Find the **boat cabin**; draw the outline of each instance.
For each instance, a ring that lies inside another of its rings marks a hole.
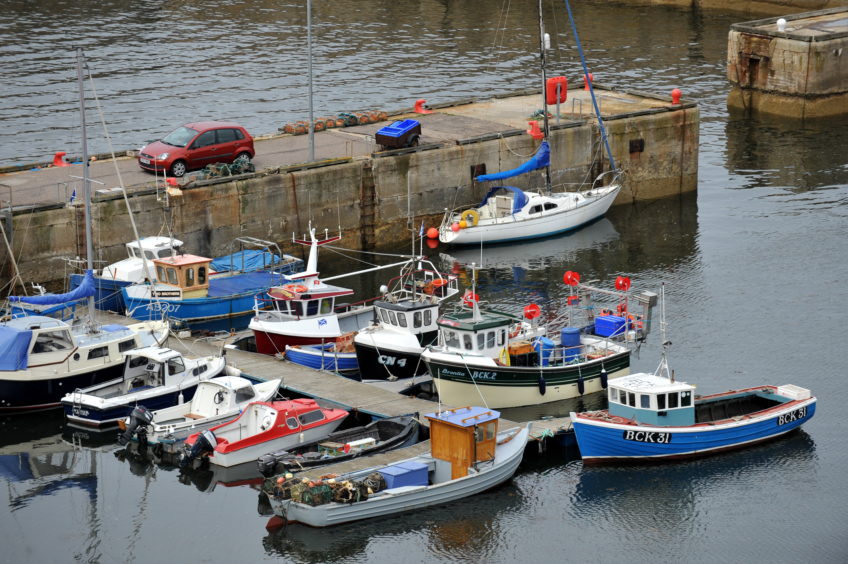
[[[476,468],[476,463],[494,460],[500,412],[480,407],[462,407],[424,415],[430,422],[431,453],[433,457],[451,463],[451,479],[457,479],[468,475],[469,468]]]
[[[192,419],[215,416],[219,412],[224,412],[236,409],[238,405],[253,400],[255,396],[255,389],[249,380],[238,376],[219,376],[208,380],[200,381],[192,399],[190,411]]]
[[[180,254],[183,245],[183,241],[169,237],[155,236],[151,236],[142,238],[139,246],[139,241],[133,241],[126,243],[128,258],[145,258],[152,261],[156,259],[169,257],[174,254]]]
[[[180,297],[184,299],[208,296],[210,267],[212,259],[188,254],[176,256],[160,258],[153,261],[157,279],[161,285],[174,286],[174,291],[157,289],[155,297]]]
[[[336,312],[336,308],[341,306],[336,304],[336,298],[354,294],[353,290],[326,284],[314,279],[312,284],[307,283],[292,283],[272,288],[267,292],[273,304],[273,311],[291,319],[298,319],[331,314]]]
[[[645,424],[663,426],[686,426],[695,424],[694,390],[695,386],[682,382],[676,382],[654,374],[638,373],[608,381],[608,410],[611,415],[629,419]]]
[[[170,386],[176,386],[185,378],[204,373],[207,368],[207,364],[198,364],[188,374],[182,354],[172,349],[159,347],[144,347],[133,351],[126,355],[124,375],[124,389],[121,393],[128,393],[145,387]]]
[[[511,315],[487,311],[480,314],[476,320],[472,311],[464,310],[457,313],[443,315],[438,321],[441,342],[449,349],[454,352],[486,356],[492,358],[497,357],[508,341],[509,329],[519,320]]]

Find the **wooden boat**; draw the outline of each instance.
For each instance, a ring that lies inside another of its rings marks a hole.
[[[265,481],[263,488],[269,498],[276,516],[287,522],[297,522],[316,527],[325,527],[353,521],[410,511],[430,506],[453,502],[490,489],[510,479],[516,471],[522,459],[531,424],[498,433],[499,412],[477,407],[466,407],[424,415],[430,420],[431,438],[431,453],[410,458],[394,464],[374,467],[324,480],[272,478]]]
[[[124,368],[124,352],[141,347],[157,345],[165,341],[169,331],[168,323],[161,321],[152,321],[125,326],[121,325],[106,325],[94,328],[84,324],[72,325],[54,318],[39,316],[28,316],[0,322],[0,413],[58,407],[61,399],[67,391],[94,385],[119,376]]]
[[[424,350],[421,356],[431,375],[441,400],[452,405],[483,401],[490,407],[503,408],[533,405],[577,397],[605,389],[608,381],[629,374],[631,349],[648,335],[651,309],[656,302],[656,293],[629,294],[630,280],[619,276],[617,291],[605,290],[579,283],[579,274],[569,271],[565,274],[576,293],[570,297],[564,326],[554,335],[549,335],[546,327],[536,322],[542,310],[535,304],[525,305],[523,317],[490,308],[481,308],[474,290],[467,294],[461,306],[443,314],[439,321],[439,343]],[[616,300],[617,304],[609,309],[593,305],[595,293]],[[641,305],[641,313],[635,314],[628,310]]]
[[[124,431],[119,438],[119,442],[125,443],[132,439],[148,444],[159,454],[180,452],[183,444],[189,435],[233,419],[249,404],[256,401],[272,401],[278,392],[282,380],[276,379],[255,383],[241,376],[219,376],[198,383],[196,391],[189,401],[172,406],[152,411],[149,416],[140,411],[133,411],[124,425]]]
[[[260,472],[266,476],[288,472],[296,472],[343,461],[358,457],[412,445],[418,441],[419,422],[412,416],[397,416],[373,421],[366,425],[337,431],[320,440],[305,444],[299,445],[292,449],[270,453],[262,456],[257,461]]]
[[[61,403],[70,424],[91,427],[102,427],[115,426],[129,414],[135,405],[142,404],[149,409],[159,409],[175,405],[191,399],[199,383],[222,373],[228,368],[224,356],[210,356],[198,358],[189,358],[170,348],[158,347],[146,347],[126,352],[122,376],[93,386],[77,389],[64,395]],[[229,367],[233,375],[237,370]]]
[[[653,374],[641,373],[628,376],[611,382],[608,392],[608,409],[570,414],[581,457],[586,462],[625,461],[653,461],[703,456],[726,450],[741,448],[778,437],[798,428],[815,414],[816,400],[807,389],[792,385],[775,386],[765,385],[703,396],[695,396],[695,386],[676,380],[668,365],[667,351],[670,344],[665,338],[665,322],[663,318],[663,352],[659,366]]]
[[[349,413],[345,410],[332,408],[322,408],[313,399],[296,399],[283,401],[263,402],[254,402],[248,405],[237,418],[198,433],[191,434],[185,442],[186,448],[180,465],[188,466],[201,455],[213,464],[229,467],[257,460],[259,456],[270,452],[291,448],[299,444],[324,438],[335,430]]]

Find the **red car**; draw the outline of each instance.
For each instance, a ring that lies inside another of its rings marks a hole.
[[[231,163],[237,160],[250,161],[255,155],[253,139],[243,126],[231,122],[204,122],[188,123],[174,130],[162,139],[140,148],[138,159],[139,166],[145,170],[156,172],[166,171],[170,176],[181,177],[189,170],[202,168],[211,163]]]

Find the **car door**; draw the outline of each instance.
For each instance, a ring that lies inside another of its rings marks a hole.
[[[218,161],[217,153],[218,149],[216,142],[216,134],[215,130],[210,130],[201,134],[191,143],[187,152],[188,168],[201,168],[211,163]]]
[[[224,162],[229,163],[233,161],[235,157],[235,152],[238,140],[235,129],[230,128],[216,129],[218,151],[217,152],[220,162]]]

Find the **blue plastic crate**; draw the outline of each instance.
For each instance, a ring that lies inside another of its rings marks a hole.
[[[420,127],[420,122],[413,119],[405,119],[407,120],[396,121],[378,130],[377,135],[398,138],[404,135],[417,127]]]
[[[388,488],[395,488],[407,486],[424,486],[428,485],[428,470],[426,464],[413,462],[405,462],[383,468],[379,471],[383,476],[386,482]]]
[[[610,336],[620,336],[624,334],[625,330],[626,319],[623,317],[608,315],[610,316],[599,316],[595,318],[595,334],[599,336],[609,337]]]

